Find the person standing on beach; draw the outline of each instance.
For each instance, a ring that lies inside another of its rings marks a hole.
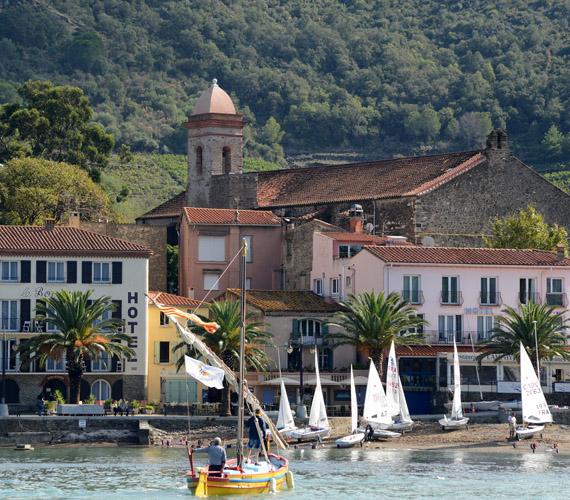
[[[255,415],[251,416],[247,422],[249,438],[248,446],[249,450],[248,456],[248,460],[251,459],[252,451],[255,458],[255,465],[258,465],[261,446],[261,442],[265,441],[267,432],[267,425],[261,417],[261,410],[256,408]]]
[[[208,471],[210,476],[215,477],[221,477],[227,459],[226,450],[222,445],[222,441],[220,437],[216,437],[208,447],[198,448],[192,451],[200,453],[204,452],[208,454],[209,464]]]
[[[509,417],[508,416],[509,430],[509,439],[513,439],[515,438],[516,426],[517,423],[515,415],[513,411]]]

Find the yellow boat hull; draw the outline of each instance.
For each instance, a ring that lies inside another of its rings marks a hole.
[[[188,474],[187,479],[188,483],[188,487],[196,497],[223,496],[227,495],[252,494],[261,494],[293,488],[293,478],[292,474],[288,469],[288,463],[286,459],[274,455],[271,457],[277,459],[284,465],[273,471],[257,473],[239,472],[225,474],[221,477],[213,477],[208,474],[208,468],[206,467],[200,469],[197,475]]]

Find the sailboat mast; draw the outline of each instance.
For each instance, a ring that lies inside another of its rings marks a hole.
[[[244,426],[244,396],[245,366],[245,321],[246,299],[245,293],[246,291],[246,258],[248,250],[246,238],[242,238],[241,243],[240,276],[240,349],[239,365],[238,420],[237,447],[237,457],[238,467],[243,466],[243,448]]]

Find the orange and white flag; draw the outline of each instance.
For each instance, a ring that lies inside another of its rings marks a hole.
[[[215,333],[219,329],[219,325],[215,322],[206,322],[199,318],[196,314],[182,311],[174,307],[170,306],[166,306],[156,302],[155,303],[159,310],[168,316],[175,317],[173,318],[187,320],[191,322],[195,325],[203,328],[209,333]]]

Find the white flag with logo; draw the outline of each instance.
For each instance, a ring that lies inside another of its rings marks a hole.
[[[208,387],[213,387],[219,389],[223,389],[224,371],[221,369],[205,364],[200,361],[185,355],[185,367],[186,373]]]

